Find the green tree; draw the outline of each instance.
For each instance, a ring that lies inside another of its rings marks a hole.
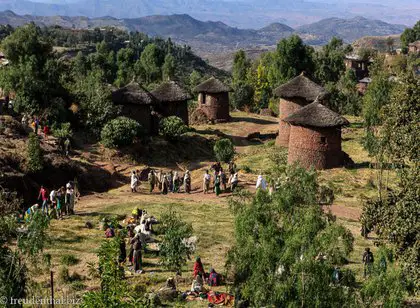
[[[215,156],[216,160],[220,162],[228,162],[232,160],[235,154],[235,149],[234,145],[230,139],[226,138],[218,140],[217,140],[214,145],[213,149]]]
[[[420,20],[412,27],[414,28],[409,28],[405,29],[400,38],[401,40],[401,44],[403,48],[404,51],[407,51],[408,45],[410,43],[420,40]]]
[[[275,87],[286,82],[304,71],[309,75],[313,74],[315,70],[315,66],[313,56],[314,51],[312,47],[305,45],[300,37],[296,35],[293,35],[288,38],[283,39],[277,44],[277,48],[274,54],[274,64],[272,69],[274,70],[272,74],[273,78],[273,86]]]
[[[397,167],[399,179],[397,188],[387,189],[387,181],[381,185],[384,192],[375,198],[366,200],[361,219],[363,226],[370,230],[374,230],[385,242],[389,242],[394,248],[404,272],[405,276],[413,282],[417,292],[420,288],[420,270],[418,264],[420,257],[419,225],[420,221],[420,205],[418,201],[420,177],[420,167],[419,163],[420,143],[419,137],[420,125],[418,120],[420,116],[420,79],[411,72],[401,75],[399,81],[392,90],[390,102],[381,111],[383,124],[380,133],[385,149],[385,157]],[[378,172],[383,173],[383,165]]]
[[[161,62],[158,47],[154,44],[150,44],[145,47],[145,48],[141,55],[140,60],[141,66],[144,70],[146,75],[147,84],[155,81],[161,76],[161,69],[160,71]]]
[[[172,271],[177,271],[181,272],[182,268],[190,257],[193,252],[192,247],[186,245],[185,240],[193,235],[193,230],[192,225],[183,221],[181,216],[172,209],[170,207],[166,212],[162,214],[161,219],[162,232],[164,233],[162,241],[160,244],[160,262],[163,266]]]
[[[129,83],[134,76],[134,71],[133,67],[134,63],[134,50],[130,48],[121,48],[117,53],[117,67],[118,65],[117,78],[115,84],[119,87],[120,87]]]
[[[33,133],[32,132],[29,136],[28,140],[27,153],[27,170],[32,173],[34,173],[38,172],[42,170],[44,165],[43,151],[40,145],[40,141],[38,137]]]
[[[333,216],[324,213],[322,209],[316,202],[317,188],[316,174],[294,166],[282,169],[286,172],[278,175],[279,179],[276,193],[271,196],[264,191],[259,191],[255,196],[239,195],[232,201],[231,206],[235,215],[235,243],[228,255],[228,268],[234,272],[234,284],[242,299],[248,300],[251,306],[296,307],[335,307],[340,306],[347,307],[355,303],[353,296],[355,283],[354,276],[349,270],[341,270],[342,276],[340,283],[334,284],[332,278],[334,266],[342,264],[352,250],[353,238],[350,231],[335,223]]]
[[[168,80],[172,80],[175,76],[176,70],[176,64],[175,59],[171,54],[167,54],[165,57],[164,62],[162,68],[162,79],[166,81]]]
[[[101,70],[91,70],[85,78],[77,80],[73,88],[73,94],[79,102],[80,108],[79,116],[82,124],[90,133],[97,137],[99,137],[102,128],[107,122],[118,114],[118,109],[111,100],[111,90],[104,82],[104,76]]]
[[[198,71],[194,70],[193,70],[190,75],[189,78],[189,84],[191,92],[200,82],[201,82],[202,78],[201,74]]]
[[[345,56],[345,54],[349,52],[349,48],[344,46],[343,41],[335,37],[333,37],[327,45],[323,46],[321,51],[317,52],[315,55],[315,61],[316,65],[315,78],[319,80],[323,84],[330,82],[337,82],[345,71],[345,65],[343,60]]]
[[[241,50],[236,53],[235,53],[232,71],[232,82],[234,87],[238,84],[246,82],[247,80],[248,71],[251,67],[251,63],[249,59],[247,59],[245,52]]]
[[[268,80],[266,69],[266,67],[260,62],[257,68],[256,76],[254,86],[255,91],[254,94],[254,106],[256,110],[258,110],[269,107],[268,106],[269,100],[271,96],[271,89]]]
[[[231,95],[231,99],[233,107],[240,110],[244,108],[246,106],[251,106],[254,101],[254,89],[251,84],[249,84],[246,82],[240,82],[236,83],[233,89],[234,91]]]
[[[0,231],[2,235],[0,238],[0,281],[1,285],[0,290],[0,297],[9,299],[12,298],[25,298],[28,284],[30,278],[29,273],[29,267],[33,268],[34,266],[41,270],[43,265],[48,265],[48,256],[43,254],[43,250],[49,238],[47,232],[49,222],[49,218],[39,212],[35,212],[29,220],[25,221],[23,225],[18,223],[16,218],[21,208],[21,200],[17,198],[16,194],[5,190],[0,187]]]
[[[42,35],[41,29],[33,24],[30,24],[19,28],[1,42],[1,47],[6,57],[10,60],[10,64],[4,67],[0,71],[0,80],[2,84],[3,91],[7,93],[13,92],[17,93],[14,106],[16,110],[30,113],[38,113],[44,110],[52,100],[56,97],[62,96],[64,92],[59,79],[62,69],[53,55],[51,42]]]

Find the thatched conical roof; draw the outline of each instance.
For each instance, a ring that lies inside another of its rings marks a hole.
[[[161,84],[153,91],[151,93],[155,98],[161,102],[175,102],[184,101],[192,99],[192,95],[177,83],[173,81],[169,81]]]
[[[152,104],[156,102],[156,100],[149,91],[148,91],[142,86],[138,83],[132,82],[127,85],[112,92],[112,99],[115,104],[122,105],[130,104],[141,105],[147,105]]]
[[[284,98],[289,98],[298,97],[306,99],[308,101],[313,101],[319,97],[321,98],[327,95],[327,91],[321,86],[317,84],[311,80],[303,73],[298,76],[292,79],[288,82],[282,85],[275,89],[274,93],[279,97]]]
[[[214,77],[211,77],[211,78],[207,80],[195,87],[194,92],[196,92],[200,93],[200,92],[216,94],[217,93],[230,92],[233,90],[228,86],[224,84],[224,83]]]
[[[325,106],[321,104],[317,100],[312,103],[300,109],[294,113],[282,120],[292,125],[302,126],[309,127],[319,127],[323,128],[330,127],[338,127],[345,126],[350,124],[347,119],[346,119],[337,113],[331,110]]]

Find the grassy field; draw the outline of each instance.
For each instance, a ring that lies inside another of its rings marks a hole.
[[[97,262],[95,253],[104,237],[104,232],[97,229],[100,219],[105,215],[129,215],[134,207],[145,209],[151,214],[159,218],[162,212],[171,207],[181,214],[185,221],[192,223],[198,241],[196,255],[200,255],[207,271],[211,266],[223,274],[226,254],[233,243],[233,217],[228,205],[228,196],[224,195],[218,198],[213,195],[203,195],[201,191],[201,179],[205,168],[210,165],[210,161],[189,162],[190,166],[195,166],[192,171],[193,181],[193,194],[171,194],[164,196],[157,193],[149,194],[144,183],[139,193],[131,194],[128,184],[103,194],[83,195],[76,207],[77,215],[60,221],[52,221],[51,228],[52,241],[47,252],[52,255],[52,265],[57,277],[56,289],[59,294],[80,294],[84,290],[98,287],[98,280],[89,278],[88,262]],[[320,181],[334,187],[336,198],[331,210],[338,217],[338,221],[351,230],[355,238],[355,246],[348,266],[356,271],[358,280],[362,279],[362,269],[361,258],[364,248],[373,246],[372,240],[366,240],[360,236],[360,224],[358,220],[362,206],[361,197],[372,196],[376,193],[375,184],[375,172],[370,167],[371,160],[360,144],[363,133],[359,118],[349,117],[352,125],[343,131],[343,148],[355,162],[355,168],[351,169],[341,168],[319,172]],[[213,138],[221,133],[230,136],[237,146],[237,164],[240,169],[240,181],[251,190],[258,174],[270,167],[272,153],[287,151],[275,147],[273,141],[247,141],[246,135],[256,132],[267,134],[277,131],[277,122],[275,118],[248,115],[244,113],[234,113],[234,122],[211,126],[206,125],[194,127],[197,133],[207,138]],[[144,257],[146,274],[127,277],[131,285],[142,283],[147,285],[150,291],[161,287],[164,281],[174,275],[160,267],[155,255],[149,254]],[[73,255],[77,260],[76,264],[67,265],[71,276],[75,273],[81,277],[77,283],[62,282],[58,277],[63,265],[62,255]],[[179,291],[189,289],[191,279],[193,259],[184,268],[183,276],[187,278],[184,283],[178,286]],[[83,226],[88,220],[94,224],[95,229],[87,229]],[[206,307],[205,303],[193,303],[188,305]],[[226,291],[226,287],[220,287],[216,290]],[[145,166],[133,166],[133,168],[140,169]],[[39,280],[48,280],[45,276]],[[159,169],[164,167],[156,165]],[[125,172],[130,172],[129,167]]]

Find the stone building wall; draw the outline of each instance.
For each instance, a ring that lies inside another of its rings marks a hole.
[[[304,98],[291,98],[287,99],[281,98],[279,105],[279,134],[276,140],[276,146],[288,147],[289,145],[290,125],[282,120],[298,110],[303,107],[307,105],[308,103]]]
[[[200,93],[198,99],[199,107],[204,111],[207,116],[209,120],[217,122],[224,122],[230,120],[229,107],[229,95],[226,91],[225,93],[210,94],[206,93]]]
[[[313,167],[318,170],[339,167],[343,165],[343,155],[341,147],[341,129],[337,128],[308,128],[292,125],[290,131],[290,136],[288,154],[288,164],[292,164],[295,162],[299,162],[303,167],[308,168]]]

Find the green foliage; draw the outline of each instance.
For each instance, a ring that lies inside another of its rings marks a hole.
[[[162,68],[162,79],[165,81],[174,79],[176,71],[176,64],[175,59],[171,54],[167,54],[165,57],[164,62]]]
[[[28,140],[27,153],[27,170],[32,173],[40,172],[43,168],[44,162],[43,151],[40,145],[40,142],[38,136],[37,136],[33,133],[32,132],[29,136]]]
[[[62,265],[70,266],[75,265],[79,263],[79,259],[75,256],[70,254],[65,254],[61,256],[60,260]]]
[[[99,70],[95,70],[88,73],[87,77],[76,80],[73,90],[80,104],[80,112],[79,116],[82,124],[88,131],[95,136],[99,136],[103,126],[109,121],[117,115],[119,109],[111,102],[111,91],[109,87],[104,84],[104,74]]]
[[[349,48],[345,47],[342,40],[335,37],[334,36],[327,45],[323,46],[322,50],[316,53],[315,56],[316,67],[315,78],[319,80],[323,84],[330,82],[337,82],[345,71],[345,65],[343,60],[345,56],[345,54],[349,52]]]
[[[117,148],[131,145],[135,138],[142,136],[142,128],[140,124],[136,121],[132,119],[125,117],[121,116],[114,119],[107,123],[103,128],[101,134],[101,141],[106,147],[111,148]]]
[[[52,132],[53,136],[60,140],[64,140],[73,136],[73,132],[71,128],[71,124],[69,123],[62,123],[59,128],[54,128]]]
[[[347,70],[340,78],[340,80],[336,83],[332,83],[330,82],[325,85],[326,90],[330,93],[330,96],[327,105],[332,110],[341,114],[359,115],[361,111],[362,105],[360,96],[357,90],[357,78],[353,70]]]
[[[119,87],[129,83],[134,77],[134,70],[132,64],[134,61],[134,50],[130,48],[121,48],[117,53],[117,67],[118,65],[117,78],[115,84]]]
[[[248,60],[245,53],[243,50],[239,50],[235,55],[233,64],[232,73],[233,84],[234,86],[239,83],[245,82],[247,79],[248,72],[251,67],[251,63],[249,59]]]
[[[408,44],[416,41],[420,40],[420,20],[412,27],[414,28],[409,28],[405,29],[400,38],[403,49],[407,50]]]
[[[2,88],[5,93],[16,92],[16,97],[14,107],[18,112],[38,113],[47,107],[50,102],[56,97],[63,95],[63,89],[60,82],[60,73],[62,69],[59,63],[53,56],[51,42],[41,34],[41,29],[33,24],[30,24],[19,28],[3,40],[1,44],[2,50],[11,63],[0,70],[0,79],[2,84]]]
[[[161,229],[164,234],[160,246],[160,263],[169,270],[174,271],[182,271],[182,266],[186,264],[187,260],[193,252],[191,247],[187,246],[184,242],[184,240],[192,236],[193,232],[192,225],[183,221],[181,215],[180,215],[170,208],[170,209],[161,215]]]
[[[251,106],[254,100],[254,89],[251,85],[244,82],[240,82],[235,84],[233,89],[234,91],[231,98],[231,101],[234,108],[240,110],[244,108],[246,106]]]
[[[4,190],[0,188],[0,266],[0,297],[11,298],[24,298],[29,278],[27,266],[29,263],[39,268],[48,260],[42,257],[42,252],[48,239],[46,231],[49,223],[49,219],[40,213],[35,213],[30,221],[25,223],[23,231],[17,221],[16,216],[21,206],[21,200],[17,199],[16,194]]]
[[[222,162],[228,162],[233,159],[233,158],[235,154],[235,150],[234,145],[230,139],[225,138],[223,139],[217,140],[214,145],[213,149],[216,160]]]
[[[159,131],[162,136],[166,139],[172,141],[178,140],[180,136],[187,132],[188,128],[184,123],[181,118],[180,118],[176,116],[172,116],[164,118],[160,121],[159,127]]]
[[[313,59],[313,55],[314,51],[312,47],[305,45],[300,37],[296,35],[293,35],[288,38],[283,39],[278,43],[276,52],[274,52],[274,63],[272,77],[273,78],[272,85],[275,87],[286,82],[304,71],[309,75],[314,74],[315,66]]]
[[[342,264],[352,250],[353,238],[350,231],[336,224],[330,215],[326,215],[316,202],[317,188],[316,174],[308,172],[295,166],[284,169],[284,173],[278,174],[277,191],[271,196],[261,190],[256,196],[246,197],[238,197],[230,203],[235,215],[235,244],[228,255],[228,268],[234,270],[234,285],[239,291],[243,299],[249,300],[251,306],[295,307],[320,306],[332,307],[341,306],[347,307],[354,304],[354,275],[349,271],[342,271],[343,277],[339,284],[333,285],[332,274],[335,265]]]
[[[146,81],[149,83],[157,81],[161,71],[160,67],[162,62],[162,58],[156,45],[154,44],[148,44],[142,53],[140,59],[140,63],[145,73],[146,77]]]
[[[404,297],[407,293],[407,283],[404,278],[402,271],[395,265],[391,252],[382,246],[376,255],[372,273],[362,287],[361,292],[361,297],[364,304],[368,307],[380,303],[382,307],[399,307],[403,306]]]
[[[119,247],[121,239],[118,235],[110,240],[103,241],[98,251],[99,263],[99,272],[101,284],[101,291],[92,291],[88,292],[83,295],[83,302],[81,307],[89,308],[98,307],[102,308],[111,307],[132,307],[127,299],[129,294],[128,290],[128,286],[124,276],[124,270],[120,265],[118,261],[119,253]]]

